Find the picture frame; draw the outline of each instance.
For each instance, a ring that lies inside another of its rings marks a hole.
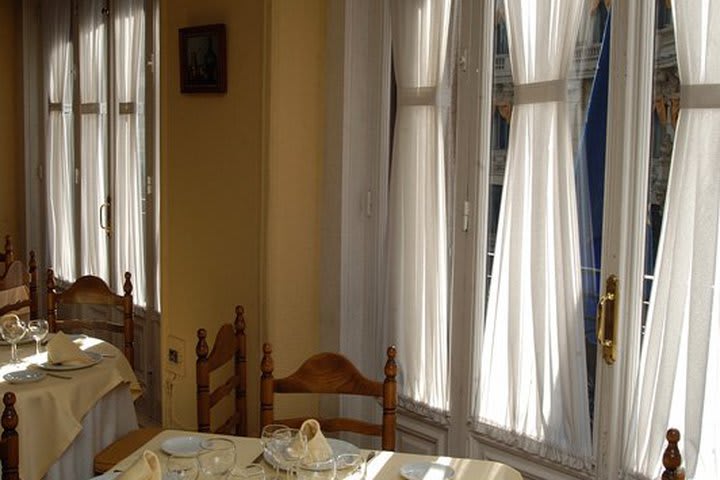
[[[226,29],[224,24],[214,24],[201,26],[187,27],[179,29],[180,79],[180,87],[181,93],[226,93],[227,88],[226,35]]]

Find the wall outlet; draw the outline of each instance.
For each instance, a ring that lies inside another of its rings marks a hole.
[[[168,337],[168,349],[166,367],[169,371],[173,372],[178,377],[185,377],[185,340],[179,337],[172,335],[168,336]]]

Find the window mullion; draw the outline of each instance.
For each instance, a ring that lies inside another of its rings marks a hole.
[[[81,108],[80,55],[79,0],[71,0],[71,34],[73,54],[73,68],[72,72],[73,84],[73,186],[73,224],[75,243],[74,247],[75,253],[74,258],[75,262],[76,276],[79,277],[83,274],[82,267],[83,248],[81,230],[83,224],[82,219],[81,177],[82,161],[82,115]]]

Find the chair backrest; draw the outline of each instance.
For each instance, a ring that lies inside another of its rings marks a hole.
[[[676,429],[670,429],[667,431],[666,438],[668,444],[664,452],[662,461],[664,468],[662,476],[662,480],[685,480],[685,474],[684,469],[681,468],[682,458],[678,447],[678,443],[680,439],[680,432]]]
[[[57,289],[53,270],[48,268],[47,279],[48,324],[51,332],[62,331],[66,333],[100,330],[122,334],[124,338],[123,351],[130,365],[134,368],[134,328],[132,286],[130,272],[125,272],[124,295],[116,295],[101,278],[89,275],[79,278],[62,292]],[[92,305],[104,305],[121,307],[123,314],[123,324],[107,321],[92,321],[76,319],[58,320],[58,308],[59,304]]]
[[[262,375],[261,380],[261,422],[263,426],[273,423],[279,423],[298,428],[306,418],[274,419],[274,393],[318,393],[349,394],[382,398],[383,412],[382,424],[374,424],[354,419],[342,418],[318,418],[322,430],[329,432],[345,431],[381,437],[383,450],[395,450],[397,393],[396,383],[397,367],[395,360],[396,350],[394,346],[387,348],[387,360],[384,368],[385,380],[381,382],[368,379],[344,356],[336,353],[320,353],[309,358],[291,375],[278,379],[273,378],[274,363],[271,344],[265,343],[263,347],[264,354],[261,364]]]
[[[8,266],[14,261],[14,250],[11,239],[11,235],[5,235],[5,241],[4,250],[0,252],[0,262],[2,262],[6,265],[4,271],[6,271]]]
[[[228,323],[223,325],[217,333],[211,352],[206,340],[207,334],[205,329],[199,329],[197,333],[198,341],[196,348],[197,359],[196,366],[198,432],[211,432],[211,422],[210,411],[220,400],[234,391],[235,395],[235,408],[233,414],[214,432],[239,435],[243,436],[247,435],[247,404],[246,391],[247,379],[246,346],[244,310],[243,306],[236,306],[235,311],[236,315],[234,326]],[[231,361],[234,361],[233,375],[221,385],[210,392],[210,373]]]
[[[16,430],[18,423],[18,417],[14,407],[16,399],[15,394],[11,392],[6,392],[3,397],[4,408],[1,422],[3,430],[2,436],[0,439],[0,460],[2,460],[2,480],[19,480],[19,437]]]
[[[12,262],[0,279],[0,291],[26,286],[28,298],[19,300],[5,305],[0,305],[0,315],[21,311],[25,309],[29,310],[30,319],[39,318],[37,288],[37,265],[34,251],[31,251],[28,266],[28,272],[26,275],[24,265],[19,261]]]

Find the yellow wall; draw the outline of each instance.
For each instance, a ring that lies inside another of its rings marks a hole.
[[[257,424],[258,410],[257,382],[253,373],[259,371],[259,328],[260,226],[263,93],[263,44],[264,6],[262,1],[198,0],[161,0],[161,256],[162,352],[167,352],[167,338],[172,335],[185,341],[185,376],[174,384],[171,395],[164,389],[164,424],[196,429],[195,400],[195,349],[197,328],[205,326],[212,340],[222,322],[233,322],[235,304],[243,304],[246,309],[250,377],[249,396],[251,429]],[[228,60],[228,90],[226,94],[179,94],[178,28],[214,23],[226,23]],[[161,356],[165,368],[167,353]],[[165,386],[171,377],[165,373]]]
[[[4,66],[0,72],[0,237],[1,235],[0,248],[4,248],[4,236],[8,234],[12,235],[17,259],[24,259],[24,189],[22,99],[22,52],[21,29],[22,22],[20,1],[14,0],[0,0],[0,43],[3,47],[0,51],[0,63]]]
[[[325,29],[326,9],[325,0],[273,0],[270,10],[270,34],[268,118],[268,140],[266,174],[266,225],[264,285],[268,340],[274,345],[276,376],[287,374],[311,354],[318,352],[319,340],[319,243],[320,221],[319,216],[324,140],[325,80]],[[317,412],[317,398],[278,399],[278,416],[308,414]]]
[[[242,0],[161,0],[161,229],[163,353],[170,335],[185,340],[186,375],[174,383],[171,396],[166,389],[164,424],[195,428],[194,344],[196,328],[204,325],[212,338],[221,323],[232,320],[232,308],[237,302],[246,305],[249,341],[249,431],[257,433],[260,346],[265,339],[275,345],[276,374],[283,376],[318,349],[319,205],[324,143],[325,0]],[[225,22],[228,36],[228,93],[224,95],[183,95],[179,94],[177,47],[178,27]],[[278,416],[317,412],[316,398],[291,403],[279,401]]]

